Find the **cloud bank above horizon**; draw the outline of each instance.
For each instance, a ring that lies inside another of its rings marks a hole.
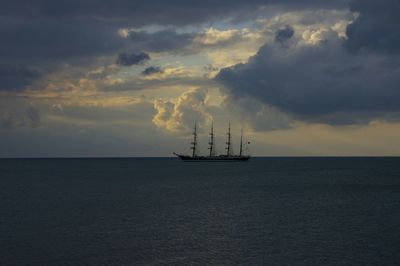
[[[217,125],[217,132],[223,135],[228,119],[237,127],[244,126],[249,137],[259,144],[254,151],[260,155],[386,155],[400,154],[399,139],[395,133],[400,126],[400,36],[398,32],[400,3],[393,0],[374,1],[370,0],[324,1],[307,0],[299,1],[254,0],[248,1],[152,1],[70,1],[66,2],[17,0],[13,1],[1,1],[0,22],[0,141],[7,148],[0,153],[0,157],[61,156],[118,156],[141,155],[154,156],[167,155],[186,141],[196,119],[204,129],[204,142],[206,142],[206,132],[212,121]],[[45,144],[50,141],[57,144],[51,147]],[[320,137],[309,140],[309,136],[314,134]]]

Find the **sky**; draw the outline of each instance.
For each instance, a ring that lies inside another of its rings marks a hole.
[[[183,1],[77,0],[61,1],[39,0],[0,0],[0,157],[83,157],[172,156],[172,152],[189,153],[191,134],[195,121],[199,129],[200,151],[206,152],[211,122],[215,127],[217,151],[223,154],[228,123],[232,125],[233,143],[237,152],[241,126],[250,154],[259,156],[400,156],[400,30],[400,0],[342,0],[328,1],[306,0],[257,0]]]

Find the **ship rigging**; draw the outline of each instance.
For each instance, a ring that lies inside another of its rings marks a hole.
[[[207,156],[199,155],[198,152],[198,140],[197,125],[195,122],[193,133],[192,132],[193,138],[191,145],[192,155],[186,155],[173,153],[178,157],[184,161],[246,161],[250,159],[250,155],[244,155],[243,148],[243,127],[241,130],[239,154],[234,154],[232,150],[232,141],[231,126],[229,122],[228,128],[226,146],[226,153],[224,154],[217,155],[215,151],[214,134],[214,123],[211,124],[211,128],[209,146],[208,148],[209,152]]]

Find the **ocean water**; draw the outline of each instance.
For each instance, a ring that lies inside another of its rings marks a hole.
[[[126,159],[0,159],[0,265],[308,265],[400,265],[400,158],[253,158],[248,162],[182,162],[174,158]]]

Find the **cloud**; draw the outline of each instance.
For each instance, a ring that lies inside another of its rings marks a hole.
[[[28,67],[41,69],[43,75],[56,71],[66,65],[86,66],[95,64],[107,57],[112,57],[121,52],[129,50],[151,52],[168,52],[193,53],[197,50],[185,49],[192,44],[196,34],[179,31],[173,27],[189,26],[197,26],[204,23],[241,18],[248,20],[255,17],[245,17],[244,13],[252,14],[257,10],[262,14],[265,6],[270,4],[280,6],[284,8],[297,7],[307,8],[320,7],[343,7],[344,1],[316,1],[312,0],[304,1],[300,5],[294,0],[279,1],[275,0],[229,1],[225,0],[216,2],[210,1],[193,2],[176,0],[167,2],[158,0],[152,2],[123,0],[111,3],[107,0],[100,0],[95,3],[91,0],[73,0],[56,3],[48,0],[39,0],[34,2],[26,0],[4,1],[0,13],[0,57],[4,63],[9,64],[24,65]],[[118,33],[120,29],[138,29],[151,28],[156,25],[165,30],[154,32],[143,30],[129,30],[129,34],[125,38]],[[23,87],[36,79],[26,79],[15,87]]]
[[[90,66],[99,63],[96,58],[118,54],[117,64],[124,66],[138,64],[151,58],[146,52],[128,54],[119,52],[125,50],[133,50],[153,52],[179,51],[189,44],[192,38],[192,34],[180,34],[173,30],[163,30],[153,33],[145,31],[130,31],[128,37],[124,38],[118,34],[119,26],[102,21],[94,21],[87,18],[77,21],[64,18],[34,18],[28,23],[23,19],[8,18],[0,17],[0,35],[3,39],[0,43],[0,56],[2,60],[2,66],[0,66],[0,88],[22,89],[44,75],[63,69],[67,65],[78,66]],[[33,75],[35,69],[40,69],[41,75]]]
[[[130,40],[132,44],[135,48],[145,50],[149,52],[157,52],[174,51],[182,49],[189,45],[192,41],[195,35],[196,34],[190,33],[178,33],[172,29],[166,29],[153,32],[149,32],[144,30],[132,30],[128,31],[127,39]]]
[[[348,38],[345,43],[345,47],[352,52],[357,52],[361,50],[366,50],[378,52],[395,53],[400,53],[400,33],[398,29],[400,26],[400,18],[399,14],[400,6],[400,2],[395,0],[384,0],[380,1],[368,0],[353,0],[351,3],[351,11],[359,14],[356,20],[348,26],[346,31]]]
[[[251,128],[256,131],[288,129],[295,127],[295,121],[291,115],[281,111],[275,107],[265,104],[261,101],[253,97],[247,96],[238,98],[226,91],[224,91],[225,95],[225,98],[223,102],[224,107],[240,121],[244,124],[246,128]]]
[[[46,60],[50,60],[71,59],[79,57],[86,57],[113,53],[123,46],[123,40],[118,34],[115,26],[102,22],[93,21],[89,18],[78,20],[73,20],[66,18],[32,18],[28,20],[27,18],[16,18],[0,17],[0,35],[3,39],[0,43],[0,55],[4,61],[9,59],[32,63],[34,58],[36,63]]]
[[[158,73],[162,73],[163,71],[164,70],[160,67],[155,66],[151,66],[142,71],[142,75],[148,76],[151,75]]]
[[[130,54],[126,53],[121,53],[119,54],[116,62],[118,65],[125,66],[130,66],[140,64],[147,60],[150,60],[150,56],[146,53],[142,52],[138,53],[134,53]]]
[[[0,34],[1,38],[0,47],[0,56],[3,66],[13,66],[14,75],[9,69],[7,74],[4,74],[4,67],[1,71],[3,74],[0,81],[0,88],[8,87],[22,89],[40,78],[44,76],[62,69],[67,65],[84,66],[92,65],[96,63],[94,58],[107,55],[112,55],[124,47],[124,39],[117,34],[117,29],[110,26],[103,22],[96,22],[84,17],[80,21],[63,18],[34,18],[8,17],[0,16]],[[18,72],[19,77],[16,76]]]
[[[147,85],[142,82],[147,81],[154,81],[158,82],[162,81],[164,85],[168,85],[169,82],[171,82],[183,85],[184,84],[188,84],[193,83],[193,85],[200,83],[208,82],[201,75],[201,73],[193,69],[183,66],[177,65],[179,66],[172,66],[156,67],[152,66],[146,69],[142,72],[142,76],[140,78],[141,85]]]
[[[286,26],[286,27],[277,31],[275,35],[275,41],[281,43],[283,43],[288,40],[294,35],[294,31],[292,27],[288,26]]]
[[[174,101],[167,101],[159,99],[154,101],[154,107],[157,112],[153,119],[153,123],[158,127],[172,133],[187,133],[191,131],[195,122],[199,124],[207,124],[212,120],[211,115],[207,109],[205,103],[207,91],[203,89],[193,89],[182,94]]]
[[[242,39],[247,32],[244,30],[233,29],[221,30],[214,28],[211,27],[204,32],[200,34],[199,34],[194,38],[194,42],[198,44],[198,46],[207,47],[217,47],[229,45],[231,43],[239,40]]]
[[[309,122],[325,123],[334,125],[343,124],[363,124],[375,119],[393,119],[400,110],[400,92],[398,88],[400,83],[400,57],[371,54],[358,55],[350,54],[343,47],[343,40],[332,30],[326,29],[325,35],[318,42],[310,43],[303,39],[301,32],[294,34],[297,36],[291,38],[293,42],[290,46],[283,46],[276,43],[267,43],[245,64],[239,64],[229,68],[222,69],[216,77],[217,81],[224,85],[235,101],[248,97],[255,98],[266,105],[289,115],[294,119]]]
[[[260,46],[265,42],[266,36],[260,29],[252,28],[245,28],[237,29],[233,28],[229,29],[219,29],[211,27],[197,34],[190,45],[184,51],[191,53],[199,53],[206,56],[210,63],[215,67],[221,68],[234,65],[240,62],[246,62],[249,57],[255,54]]]
[[[21,65],[0,65],[0,90],[7,90],[11,91],[15,90],[19,90],[23,88],[34,80],[42,76],[41,71],[35,68],[25,66]]]
[[[16,57],[23,58],[67,58],[77,56],[85,56],[115,52],[125,44],[117,33],[119,28],[128,27],[139,27],[148,25],[181,26],[191,25],[212,20],[220,20],[237,14],[256,10],[267,4],[272,4],[284,6],[294,6],[306,9],[312,7],[345,7],[345,1],[319,1],[302,1],[300,5],[296,0],[284,1],[271,0],[266,2],[262,0],[246,1],[205,1],[199,2],[187,1],[166,1],[159,0],[151,2],[123,0],[110,4],[108,0],[99,0],[94,5],[92,0],[72,0],[58,4],[47,0],[41,0],[33,2],[26,0],[17,0],[15,1],[6,1],[0,12],[0,35],[2,39],[0,46],[0,56],[12,58]],[[131,31],[129,37],[133,42],[146,45],[152,51],[163,51],[185,42],[191,38],[190,34],[178,33],[171,29],[152,34],[144,31]],[[157,44],[157,40],[161,40],[161,44]]]
[[[129,22],[138,25],[154,24],[167,25],[180,25],[198,23],[207,20],[217,19],[224,17],[234,16],[238,14],[253,13],[262,6],[270,4],[291,8],[308,8],[313,7],[338,8],[345,7],[348,1],[346,0],[332,0],[328,1],[310,0],[297,1],[295,0],[252,0],[248,1],[238,0],[204,1],[189,1],[173,0],[166,2],[162,0],[148,1],[138,1],[122,0],[111,3],[107,0],[99,0],[94,4],[92,0],[71,0],[66,2],[58,3],[47,0],[37,0],[34,4],[28,0],[16,0],[7,2],[0,11],[0,15],[12,16],[33,17],[78,18],[89,17],[103,21],[107,21],[115,23],[125,23]]]

